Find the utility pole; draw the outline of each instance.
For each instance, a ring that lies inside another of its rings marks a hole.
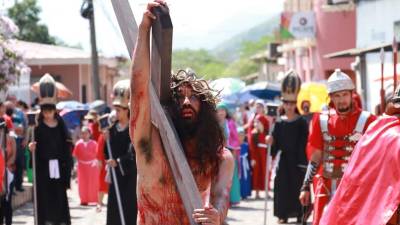
[[[81,8],[81,16],[89,20],[90,30],[91,51],[92,77],[92,87],[93,93],[95,100],[100,99],[100,91],[99,70],[98,55],[96,43],[95,27],[94,14],[93,0],[83,0],[83,2]]]

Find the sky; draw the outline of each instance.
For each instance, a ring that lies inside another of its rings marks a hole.
[[[186,48],[195,49],[203,48],[207,49],[211,49],[235,35],[252,27],[261,23],[282,11],[283,1],[277,0],[196,0],[169,0],[168,3],[174,27],[173,48],[178,49]],[[68,44],[81,46],[86,50],[90,52],[89,22],[81,17],[79,11],[83,0],[37,0],[42,10],[41,16],[42,22],[48,26],[50,34],[59,38]],[[94,0],[97,44],[100,53],[106,56],[127,55],[127,51],[124,44],[112,7],[110,0]],[[148,0],[129,0],[138,25],[140,23],[142,14]],[[4,13],[4,9],[12,5],[15,0],[0,0],[0,13]]]

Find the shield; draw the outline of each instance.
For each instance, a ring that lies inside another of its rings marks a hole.
[[[301,113],[303,113],[301,107],[301,103],[306,100],[310,101],[311,105],[310,112],[320,112],[324,106],[327,106],[329,102],[329,98],[327,89],[326,85],[322,83],[318,83],[310,82],[311,83],[306,83],[302,84],[297,100],[297,106]]]

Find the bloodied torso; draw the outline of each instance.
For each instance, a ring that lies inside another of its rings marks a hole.
[[[174,179],[167,159],[164,154],[161,139],[157,130],[153,127],[151,146],[151,153],[149,152],[142,155],[143,159],[137,158],[138,174],[138,224],[142,225],[147,224],[164,224],[162,225],[190,224],[178,191],[174,182]],[[191,169],[200,192],[204,203],[209,197],[212,177],[210,172],[201,172],[201,165],[195,161],[188,157],[188,162]]]

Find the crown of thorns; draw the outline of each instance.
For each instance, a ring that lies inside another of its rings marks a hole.
[[[219,96],[221,91],[216,90],[210,87],[208,83],[205,79],[201,78],[200,79],[196,77],[196,74],[192,71],[179,70],[176,74],[172,74],[171,79],[171,90],[173,91],[173,95],[176,96],[178,95],[178,88],[182,85],[189,85],[195,93],[195,95],[204,97],[202,99],[202,100],[211,104],[216,105],[217,105],[220,100]]]

